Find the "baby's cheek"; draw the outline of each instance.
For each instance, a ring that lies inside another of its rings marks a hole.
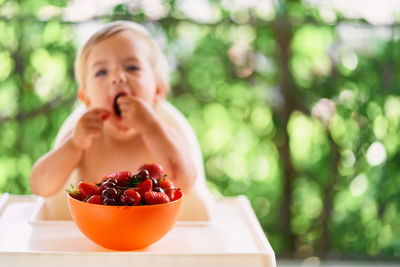
[[[93,96],[93,102],[96,106],[101,107],[107,107],[112,104],[111,103],[108,96],[100,93],[97,93],[97,94]]]
[[[95,101],[91,102],[94,103],[90,106],[93,108],[104,108],[109,109],[108,106],[109,105],[107,105],[103,102]]]

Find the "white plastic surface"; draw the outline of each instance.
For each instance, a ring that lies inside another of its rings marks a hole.
[[[159,241],[151,246],[141,251],[119,252],[110,250],[100,247],[83,236],[72,221],[52,221],[40,220],[37,215],[43,202],[40,198],[33,196],[20,196],[3,194],[0,200],[0,266],[7,266],[103,266],[117,266],[122,263],[126,266],[135,266],[139,264],[143,266],[194,266],[227,266],[231,267],[240,266],[263,267],[276,266],[274,253],[260,226],[246,197],[242,196],[217,200],[214,208],[215,216],[212,221],[201,222],[179,221],[169,233]]]

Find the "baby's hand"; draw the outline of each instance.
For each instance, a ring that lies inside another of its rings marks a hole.
[[[77,123],[72,135],[72,141],[74,145],[78,148],[85,149],[89,148],[91,146],[92,138],[99,137],[101,136],[103,125],[104,120],[110,116],[110,112],[108,110],[99,108],[90,109],[84,113]]]
[[[123,121],[126,125],[134,128],[140,132],[144,132],[151,128],[154,121],[154,113],[151,107],[148,103],[141,99],[137,97],[131,96],[123,96],[118,98],[117,102],[121,111],[121,116]]]

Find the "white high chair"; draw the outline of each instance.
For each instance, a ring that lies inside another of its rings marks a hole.
[[[180,215],[178,220],[185,221],[209,221],[212,217],[212,212],[213,198],[206,186],[202,155],[196,136],[191,127],[186,119],[176,108],[166,101],[163,101],[155,105],[154,109],[160,120],[180,133],[184,138],[183,143],[190,148],[190,154],[195,163],[198,176],[194,186],[191,192],[185,195],[185,197]],[[46,220],[62,220],[71,219],[67,205],[65,189],[69,188],[70,183],[75,185],[81,180],[77,171],[73,171],[66,183],[57,194],[49,198],[45,198],[44,204]],[[67,133],[75,126],[78,120],[87,108],[81,103],[66,120],[57,135],[54,146],[58,146]]]
[[[186,195],[179,220],[170,232],[160,240],[146,249],[126,252],[110,251],[95,244],[83,235],[72,220],[65,220],[70,217],[64,189],[71,183],[76,184],[80,178],[77,172],[73,173],[63,189],[54,197],[46,199],[32,195],[13,195],[6,193],[0,196],[0,265],[17,267],[28,266],[59,267],[75,265],[95,266],[124,265],[128,264],[148,266],[158,265],[178,267],[224,266],[237,267],[247,266],[258,267],[276,267],[275,255],[256,217],[248,199],[244,196],[212,198],[206,187],[201,153],[195,135],[185,118],[169,103],[163,102],[156,107],[156,111],[162,120],[183,133],[185,144],[191,148],[191,156],[195,159],[198,176],[197,181],[191,193]],[[62,138],[71,128],[86,108],[80,105],[65,122],[56,139],[55,145],[60,144]]]

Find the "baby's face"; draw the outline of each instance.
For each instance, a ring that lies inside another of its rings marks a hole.
[[[130,32],[121,32],[110,37],[100,42],[94,46],[88,56],[87,62],[86,85],[84,89],[87,100],[86,103],[89,107],[102,108],[108,109],[111,113],[111,119],[118,120],[118,117],[113,107],[116,96],[120,94],[132,95],[140,98],[151,105],[155,103],[156,97],[159,93],[157,82],[150,60],[151,56],[151,49],[145,38],[137,34]]]

